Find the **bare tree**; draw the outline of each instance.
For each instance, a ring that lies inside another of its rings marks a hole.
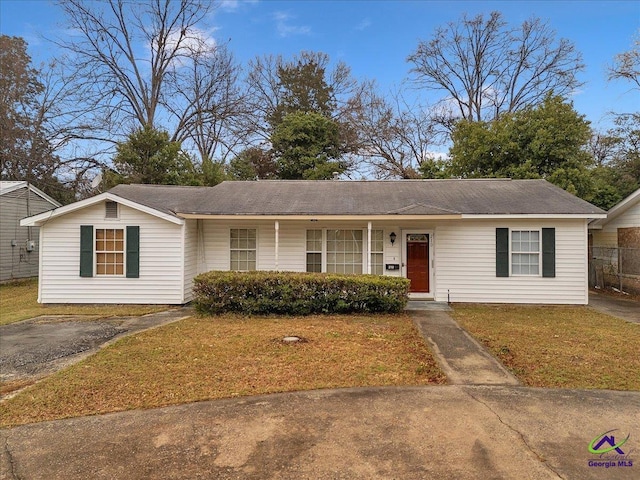
[[[640,33],[634,41],[634,47],[630,50],[616,55],[613,65],[608,68],[608,79],[625,79],[630,81],[637,86],[633,88],[640,88]]]
[[[74,200],[73,194],[83,182],[86,171],[96,166],[95,160],[90,156],[75,155],[79,149],[71,147],[74,140],[85,135],[86,126],[78,121],[77,98],[69,80],[64,74],[60,61],[34,68],[28,55],[26,42],[18,37],[0,36],[0,55],[2,67],[0,75],[0,155],[2,166],[2,179],[25,180],[33,183],[46,192],[62,201]]]
[[[76,87],[83,95],[90,110],[97,114],[93,117],[106,121],[110,126],[127,124],[121,133],[142,126],[155,127],[157,123],[168,121],[163,110],[163,102],[172,98],[172,92],[167,92],[171,72],[197,52],[201,52],[209,48],[212,41],[198,26],[212,9],[212,2],[205,0],[182,0],[178,2],[167,0],[147,0],[143,2],[132,2],[124,0],[108,0],[99,3],[82,0],[62,0],[60,4],[65,13],[72,34],[58,43],[67,53],[78,73]]]
[[[433,153],[428,149],[433,147],[437,140],[437,133],[431,112],[416,105],[409,105],[400,93],[393,94],[389,100],[377,94],[374,83],[368,83],[361,93],[358,106],[352,109],[352,124],[360,139],[359,152],[376,178],[418,178],[420,167],[426,162],[433,161]]]
[[[457,22],[452,22],[436,30],[431,40],[419,42],[417,50],[408,57],[408,61],[413,64],[411,71],[418,86],[445,92],[446,96],[442,100],[456,117],[472,121],[493,120],[502,112],[512,112],[541,102],[546,94],[553,91],[556,95],[565,96],[581,85],[576,75],[585,67],[581,62],[581,56],[570,41],[566,39],[556,40],[554,31],[544,22],[537,18],[531,18],[518,27],[509,27],[499,12],[492,12],[487,19],[482,14],[470,19],[465,16]],[[442,118],[443,123],[451,122],[451,118]]]
[[[244,92],[240,88],[239,78],[240,68],[229,51],[221,45],[206,51],[194,52],[186,65],[173,69],[172,84],[173,99],[162,99],[168,109],[178,121],[172,140],[181,142],[190,141],[195,145],[203,162],[215,159],[221,163],[227,163],[229,156],[233,156],[244,142],[246,135],[241,128],[241,120],[246,113]]]

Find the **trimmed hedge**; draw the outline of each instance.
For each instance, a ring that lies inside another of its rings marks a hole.
[[[196,276],[194,280],[195,306],[200,313],[214,314],[232,312],[256,315],[278,314],[287,315],[305,315],[322,313],[389,312],[399,312],[405,307],[408,300],[409,280],[403,278],[380,276],[258,271],[248,272],[213,271]]]

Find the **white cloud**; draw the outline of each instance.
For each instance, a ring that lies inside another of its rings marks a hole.
[[[230,12],[236,11],[241,5],[246,4],[254,4],[258,3],[258,0],[221,0],[220,5],[220,9]]]
[[[372,25],[372,23],[370,19],[368,18],[364,18],[361,22],[356,25],[355,28],[356,30],[361,31],[366,29]]]
[[[212,34],[215,29],[208,32],[196,27],[191,27],[188,31],[184,32],[177,30],[172,31],[167,37],[166,46],[167,50],[172,51],[179,44],[178,53],[173,62],[176,67],[181,67],[185,65],[185,58],[192,56],[193,52],[198,52],[206,54],[209,52],[214,53],[217,43]]]
[[[296,18],[290,14],[285,12],[279,11],[274,14],[274,18],[276,22],[276,29],[279,36],[284,37],[288,37],[294,35],[307,35],[311,33],[311,29],[309,26],[299,25],[294,25],[289,22],[293,19]]]

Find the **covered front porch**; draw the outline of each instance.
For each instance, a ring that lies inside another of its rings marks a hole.
[[[335,219],[331,218],[289,219],[249,219],[235,217],[232,221],[228,219],[196,218],[187,219],[187,229],[195,227],[197,266],[197,273],[213,270],[264,270],[382,275],[408,278],[411,282],[410,295],[412,299],[433,299],[435,294],[435,248],[437,224],[435,220],[411,219],[400,221],[390,221],[386,219]]]

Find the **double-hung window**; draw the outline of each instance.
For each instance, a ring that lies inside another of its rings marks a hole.
[[[513,230],[511,233],[511,257],[512,261],[511,266],[513,275],[540,275],[540,260],[541,252],[540,232],[536,230]]]
[[[122,228],[96,228],[92,225],[80,225],[80,277],[105,276],[123,276],[129,278],[138,278],[140,274],[140,226],[126,226]]]
[[[306,240],[307,244],[306,249],[306,272],[322,272],[322,255],[323,233],[321,229],[315,229],[313,230],[307,230],[307,236]]]
[[[247,271],[256,270],[256,260],[257,242],[256,229],[242,229],[232,228],[230,231],[230,269],[236,271]]]
[[[96,275],[124,275],[124,229],[95,229],[95,236],[96,270]]]

